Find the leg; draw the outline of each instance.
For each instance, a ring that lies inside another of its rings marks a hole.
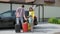
[[[31,27],[31,31],[33,31],[33,20],[30,16],[29,18],[29,22]]]
[[[19,24],[19,18],[16,18],[16,24]]]
[[[15,30],[15,32],[20,32],[21,28],[20,29],[19,18],[16,18]]]
[[[20,17],[20,20],[22,24],[23,22],[23,17]]]
[[[22,30],[22,28],[23,18],[22,17],[18,18],[20,19],[20,26]]]
[[[33,33],[33,18],[32,21],[31,26],[31,30]]]

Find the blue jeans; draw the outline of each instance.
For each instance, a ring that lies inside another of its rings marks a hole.
[[[21,18],[16,18],[16,24],[20,24],[19,21],[20,20],[22,24],[23,22],[23,17],[19,17]]]

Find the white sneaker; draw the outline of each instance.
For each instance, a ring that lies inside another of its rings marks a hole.
[[[23,30],[20,31],[23,32]]]

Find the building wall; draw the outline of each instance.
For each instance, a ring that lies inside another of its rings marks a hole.
[[[56,7],[50,6],[44,6],[44,11],[45,13],[44,14],[45,18],[54,17],[60,17],[60,7]]]
[[[60,0],[54,0],[56,1],[55,5],[60,7]]]
[[[11,1],[9,0],[0,0],[1,1]]]
[[[60,7],[60,0],[55,0],[55,3],[43,3],[47,6],[55,6]]]
[[[37,1],[33,3],[37,4],[44,4],[44,0],[36,0]]]
[[[0,14],[8,10],[10,10],[10,4],[0,3]]]
[[[45,18],[56,17],[60,17],[60,7],[56,7],[55,5],[55,7],[51,6],[44,6],[44,13],[45,11],[44,16]],[[0,3],[0,14],[9,10],[10,10],[10,4],[8,4]],[[12,9],[15,10],[22,5],[17,4],[13,4]],[[38,18],[38,7],[37,7],[33,10],[35,10],[35,14]],[[42,18],[42,7],[40,5],[40,18]],[[25,5],[25,9],[28,10],[30,9],[28,8],[32,5],[27,5],[29,6]]]
[[[60,0],[55,0],[55,3],[44,3],[44,0],[37,0],[34,2],[35,4],[44,4],[48,6],[60,6]],[[7,2],[10,1],[10,0],[0,0],[0,1],[4,1]],[[11,0],[14,1],[14,0]],[[21,1],[24,1],[24,0]],[[15,1],[16,1],[16,0]],[[18,0],[17,0],[18,1]],[[33,0],[32,0],[33,1]],[[19,2],[20,2],[20,1]]]

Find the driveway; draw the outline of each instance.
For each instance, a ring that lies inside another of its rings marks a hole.
[[[0,30],[0,34],[4,34],[2,33],[7,34],[54,34],[56,32],[60,32],[60,25],[55,24],[43,23],[44,24],[39,24],[35,26],[34,27],[34,32],[22,33],[15,33],[15,30]]]
[[[36,26],[34,26],[34,32],[41,32],[46,34],[47,33],[51,33],[60,32],[60,25],[59,24],[55,24],[45,23],[43,24],[39,24]]]

